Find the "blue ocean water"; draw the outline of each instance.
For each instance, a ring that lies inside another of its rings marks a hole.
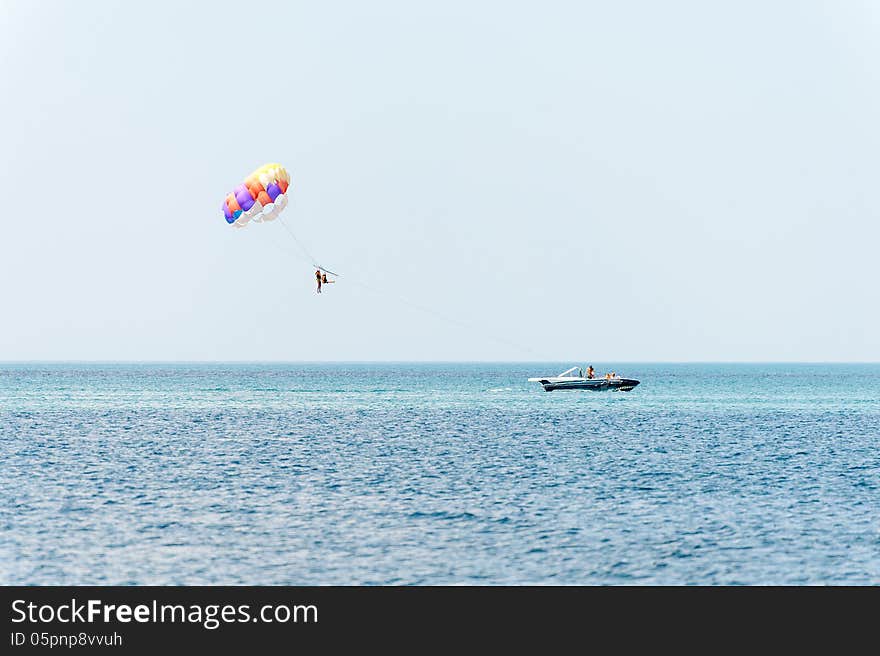
[[[0,584],[880,584],[880,365],[614,365],[618,373],[643,381],[633,392],[545,392],[526,377],[560,372],[566,364],[447,364],[132,365],[0,364]],[[593,363],[602,372],[613,366]]]

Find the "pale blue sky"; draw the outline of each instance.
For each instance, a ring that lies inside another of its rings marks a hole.
[[[7,210],[0,242],[1,359],[248,360],[777,360],[880,360],[880,304],[877,299],[880,198],[880,5],[869,2],[259,2],[59,2],[0,1],[0,178]],[[314,294],[312,270],[277,223],[230,229],[217,209],[225,193],[258,165],[281,161],[293,175],[292,205],[283,216],[312,252],[344,277],[322,297]],[[469,323],[470,330],[413,309],[396,295]]]

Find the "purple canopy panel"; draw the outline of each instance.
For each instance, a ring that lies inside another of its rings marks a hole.
[[[242,210],[247,211],[254,205],[254,201],[248,189],[242,185],[237,187],[234,193],[237,201]]]

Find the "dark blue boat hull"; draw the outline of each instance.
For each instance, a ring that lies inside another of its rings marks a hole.
[[[553,382],[542,380],[540,381],[545,391],[568,390],[615,391],[629,391],[641,383],[637,380],[624,378],[610,379],[606,379],[590,379],[578,381],[567,382]]]

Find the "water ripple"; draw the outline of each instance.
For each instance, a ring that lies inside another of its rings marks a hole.
[[[804,365],[631,365],[625,371],[644,382],[630,394],[545,393],[524,379],[563,366],[485,365],[5,365],[0,368],[0,584],[444,584],[449,583],[880,584],[880,367],[869,365],[827,366],[822,377]]]

